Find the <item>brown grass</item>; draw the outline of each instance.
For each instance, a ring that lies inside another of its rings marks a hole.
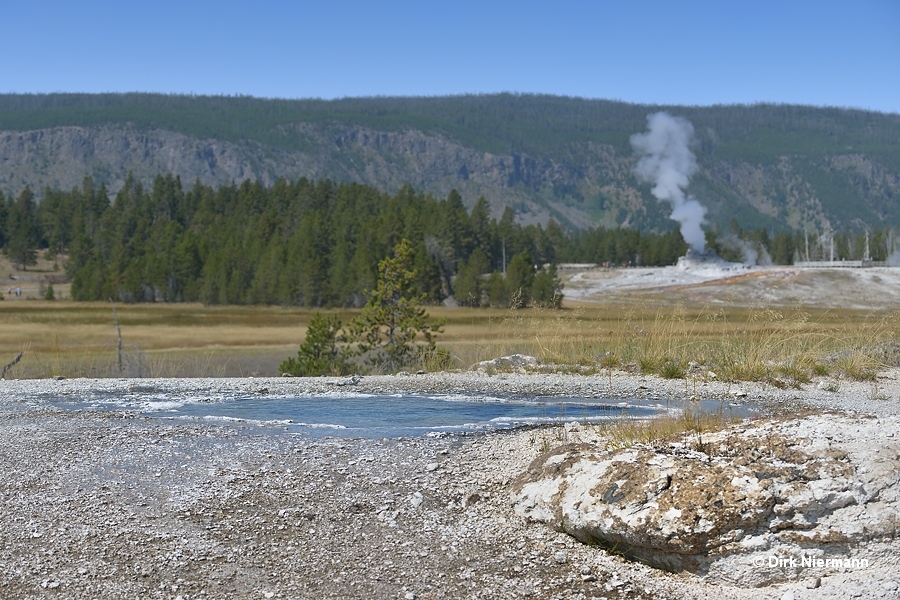
[[[444,340],[461,368],[492,357],[517,353],[531,354],[564,367],[591,367],[595,370],[623,368],[674,378],[701,376],[735,381],[758,380],[782,387],[804,384],[815,375],[838,374],[863,380],[884,366],[871,349],[900,340],[900,320],[894,311],[833,310],[796,307],[709,308],[705,306],[664,308],[639,302],[629,305],[597,306],[558,311],[496,311],[465,327],[463,313],[448,316],[448,333],[460,325],[471,337],[460,335]]]
[[[707,443],[704,439],[708,434],[725,429],[744,420],[722,411],[707,411],[688,407],[680,412],[650,419],[634,419],[624,418],[602,423],[596,426],[600,435],[611,449],[625,448],[638,444],[653,445],[663,441],[671,441],[683,439],[687,436],[691,449],[705,452]]]
[[[276,374],[278,363],[293,353],[304,336],[310,312],[268,307],[206,307],[199,305],[153,305],[116,305],[124,346],[124,376],[240,376],[256,374]],[[118,376],[117,339],[112,303],[76,303],[65,301],[0,301],[0,361],[27,348],[27,357],[13,373],[17,377],[78,376]]]
[[[628,369],[673,378],[714,377],[729,381],[760,380],[782,387],[802,385],[815,375],[840,375],[857,379],[872,379],[884,363],[884,351],[872,351],[900,341],[900,319],[895,311],[834,310],[803,307],[731,307],[680,304],[673,307],[633,296],[626,301],[558,310],[535,309],[517,310],[428,307],[432,318],[445,321],[445,331],[437,340],[444,355],[437,364],[466,370],[477,362],[515,353],[534,355],[558,369],[589,373]],[[0,260],[0,277],[24,290],[21,298],[5,295],[0,304],[0,367],[26,349],[26,357],[7,375],[14,377],[83,376],[277,376],[279,362],[296,353],[313,310],[276,307],[209,307],[196,304],[115,304],[123,339],[123,370],[118,370],[117,339],[112,303],[76,303],[66,300],[67,284],[53,284],[57,300],[41,300],[40,287],[61,277],[61,265],[45,260],[27,272],[12,271],[7,261]],[[349,310],[335,312],[346,323],[357,313]]]
[[[621,368],[654,373],[667,377],[713,376],[725,380],[759,380],[782,386],[801,385],[814,375],[835,374],[869,380],[882,365],[867,349],[899,339],[900,321],[892,312],[808,310],[674,308],[667,310],[638,305],[552,310],[451,309],[430,307],[431,317],[445,320],[445,333],[439,336],[439,347],[449,352],[451,368],[466,369],[477,362],[515,353],[532,354],[561,368],[592,372]],[[277,375],[277,364],[295,354],[313,311],[275,307],[207,307],[195,304],[116,305],[128,367],[125,376],[216,376]],[[116,335],[112,304],[34,301],[0,301],[0,364],[27,348],[27,355],[11,374],[16,377],[79,376],[117,376]],[[353,310],[336,313],[346,322],[354,316]]]

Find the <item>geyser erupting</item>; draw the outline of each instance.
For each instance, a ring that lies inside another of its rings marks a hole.
[[[694,155],[688,147],[694,132],[692,124],[684,118],[671,116],[663,111],[648,115],[648,132],[632,135],[630,141],[633,148],[641,156],[634,170],[640,180],[654,185],[651,191],[657,199],[668,202],[672,207],[671,218],[679,223],[682,236],[691,249],[702,255],[705,249],[705,238],[702,227],[707,209],[694,198],[686,195],[684,190],[688,185],[691,177],[698,169]]]

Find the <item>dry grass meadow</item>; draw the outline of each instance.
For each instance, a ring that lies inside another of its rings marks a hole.
[[[425,363],[424,368],[468,369],[477,362],[515,353],[534,355],[558,369],[601,374],[617,369],[639,370],[679,379],[696,373],[728,380],[761,380],[780,386],[800,385],[816,375],[830,374],[858,379],[874,378],[879,367],[899,361],[900,320],[895,309],[863,310],[801,306],[769,306],[733,307],[686,302],[666,305],[635,292],[609,303],[591,302],[556,310],[457,309],[429,307],[432,318],[446,323],[437,343],[444,352],[444,364]],[[26,272],[14,271],[8,263],[0,263],[0,276],[7,283],[0,306],[0,369],[24,351],[23,359],[8,371],[7,378],[78,377],[155,377],[276,376],[279,362],[295,354],[313,310],[276,307],[210,307],[201,305],[84,303],[69,302],[67,285],[59,280],[60,266],[45,261]],[[46,289],[53,281],[55,300],[45,300]],[[345,323],[354,316],[353,311],[338,311]],[[17,285],[23,292],[17,297],[7,292]]]

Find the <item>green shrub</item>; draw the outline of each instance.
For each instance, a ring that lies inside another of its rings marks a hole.
[[[338,317],[333,315],[325,315],[316,311],[310,322],[306,337],[300,347],[296,359],[289,358],[281,363],[279,367],[281,373],[298,376],[342,375],[351,372],[351,366],[347,361],[347,349],[338,346],[339,333],[342,327],[342,323]]]

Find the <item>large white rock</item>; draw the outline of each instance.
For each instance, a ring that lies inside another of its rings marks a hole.
[[[645,563],[672,571],[686,570],[719,580],[746,585],[762,585],[798,577],[802,570],[801,557],[846,558],[863,556],[867,541],[889,539],[898,533],[900,489],[900,440],[883,437],[884,419],[818,414],[800,419],[766,421],[745,429],[734,428],[697,439],[689,437],[675,443],[608,451],[584,444],[562,446],[536,459],[514,484],[512,496],[516,512],[527,519],[544,522],[587,543],[600,545]],[[795,557],[796,561],[772,559]]]

